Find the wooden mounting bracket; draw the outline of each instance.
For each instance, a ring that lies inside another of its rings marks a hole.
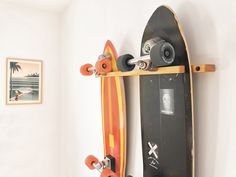
[[[105,75],[97,75],[97,77],[114,77],[121,76],[125,77],[130,76],[149,75],[162,74],[171,74],[184,73],[185,71],[185,66],[181,65],[180,66],[176,66],[160,67],[156,69],[150,70],[152,71],[136,70],[125,72],[119,72],[121,71],[116,72],[112,72],[108,73]],[[202,64],[200,65],[191,65],[192,71],[192,73],[202,73],[211,72],[215,72],[215,65],[213,64]]]
[[[211,72],[215,72],[216,69],[214,64],[203,64],[199,65],[191,65],[192,69],[192,72],[195,73],[200,73]]]

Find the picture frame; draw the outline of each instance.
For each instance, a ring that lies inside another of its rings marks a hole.
[[[6,103],[7,105],[28,104],[42,104],[42,98],[43,66],[43,61],[41,60],[24,59],[7,57],[6,62]]]

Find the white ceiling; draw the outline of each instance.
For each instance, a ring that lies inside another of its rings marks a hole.
[[[54,11],[55,12],[59,12],[63,10],[69,3],[72,0],[0,0],[0,2],[4,2],[11,3],[11,4],[23,6],[32,8],[36,8],[44,10]]]

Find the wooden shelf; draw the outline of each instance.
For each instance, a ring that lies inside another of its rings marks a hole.
[[[148,71],[140,70],[136,70],[125,72],[112,72],[108,73],[105,75],[97,75],[97,77],[114,77],[121,76],[125,77],[132,76],[149,75],[172,74],[184,73],[185,71],[185,66],[181,65],[179,66],[175,66],[161,67],[154,70]],[[215,65],[211,64],[202,64],[200,65],[191,65],[193,74],[194,73],[198,73],[213,72],[215,71]]]

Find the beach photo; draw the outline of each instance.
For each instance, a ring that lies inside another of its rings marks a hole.
[[[9,104],[33,104],[42,103],[42,61],[38,60],[31,60],[12,58],[7,58],[7,78],[6,99],[7,97],[6,103]]]

